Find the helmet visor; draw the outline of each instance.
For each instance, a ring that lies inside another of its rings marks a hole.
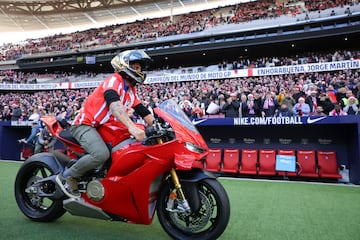
[[[149,70],[150,66],[151,66],[152,60],[144,51],[136,50],[134,51],[130,51],[125,57],[124,55],[124,59],[128,64],[131,68],[131,65],[135,63],[139,63],[141,66],[142,71],[145,70]]]

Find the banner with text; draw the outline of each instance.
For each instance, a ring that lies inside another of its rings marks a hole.
[[[293,65],[279,66],[273,67],[255,68],[232,70],[209,72],[184,73],[182,74],[168,74],[158,75],[158,73],[149,73],[146,79],[145,83],[149,84],[156,83],[178,82],[189,81],[212,80],[232,78],[252,77],[272,75],[294,74],[301,73],[331,71],[336,71],[350,69],[360,69],[360,60],[348,60],[346,61],[328,62]],[[35,84],[20,84],[0,83],[0,90],[42,90],[65,89],[94,88],[98,86],[101,81],[91,81],[87,82],[82,82],[49,83]]]

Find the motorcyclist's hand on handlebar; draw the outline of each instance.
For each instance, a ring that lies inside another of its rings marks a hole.
[[[145,131],[135,126],[133,126],[128,129],[130,134],[138,141],[143,141],[141,140],[145,139],[146,135],[145,136]]]

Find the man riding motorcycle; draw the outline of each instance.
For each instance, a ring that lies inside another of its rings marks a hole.
[[[102,165],[110,156],[110,152],[97,130],[98,127],[107,122],[116,120],[123,124],[134,138],[139,141],[145,139],[145,131],[137,127],[135,123],[128,116],[127,112],[131,107],[150,127],[155,119],[150,112],[141,102],[138,98],[135,87],[137,83],[143,84],[146,76],[142,71],[148,67],[152,60],[143,50],[127,50],[120,53],[112,59],[111,63],[114,68],[115,73],[107,77],[94,91],[86,100],[72,124],[70,131],[73,136],[81,145],[87,153],[76,161],[76,163],[55,178],[64,193],[71,198],[76,198],[80,197],[77,184],[77,178],[81,177],[88,171]]]

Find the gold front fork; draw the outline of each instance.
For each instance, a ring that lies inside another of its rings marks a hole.
[[[182,190],[180,182],[176,172],[174,168],[173,167],[170,171],[174,185],[176,189],[180,196],[179,196],[181,200],[185,200],[185,196]]]
[[[187,200],[186,199],[183,191],[178,177],[176,172],[174,168],[173,167],[170,171],[175,188],[179,196],[179,200],[180,200],[182,204],[181,203],[182,207],[180,207],[188,213],[192,212],[191,211],[190,207]],[[179,209],[179,206],[178,207]]]

